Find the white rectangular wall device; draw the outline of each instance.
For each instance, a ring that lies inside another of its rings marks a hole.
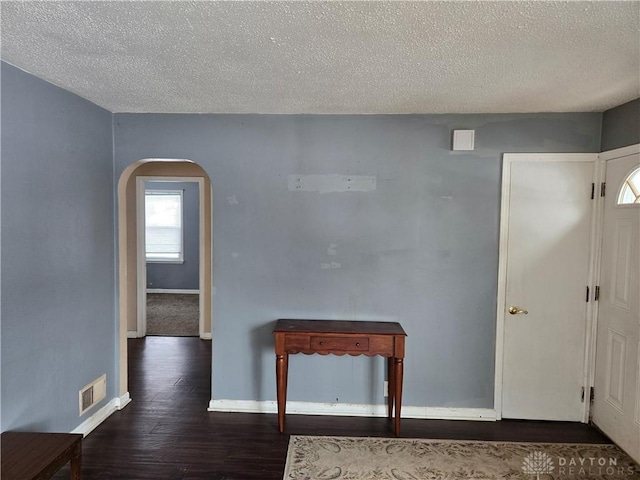
[[[474,150],[474,144],[475,130],[454,130],[453,137],[453,151],[470,151]]]

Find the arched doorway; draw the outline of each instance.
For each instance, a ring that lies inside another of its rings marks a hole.
[[[200,308],[203,313],[201,338],[211,338],[212,266],[212,187],[209,177],[202,167],[189,160],[152,158],[140,160],[128,166],[123,172],[118,183],[118,254],[119,304],[119,393],[121,406],[129,402],[127,369],[128,365],[127,352],[127,331],[137,329],[141,288],[146,287],[140,284],[141,272],[144,267],[144,260],[139,258],[138,239],[137,233],[140,226],[138,219],[138,208],[137,185],[139,177],[181,177],[202,179],[202,187],[200,191],[200,232],[201,238],[200,267]]]

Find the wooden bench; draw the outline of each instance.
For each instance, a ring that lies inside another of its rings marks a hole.
[[[71,480],[81,480],[81,462],[82,448],[81,444],[83,436],[79,434],[52,433],[12,432],[3,432],[0,437],[1,462],[0,475],[1,480],[38,480],[49,479],[68,462],[70,462],[71,472]]]

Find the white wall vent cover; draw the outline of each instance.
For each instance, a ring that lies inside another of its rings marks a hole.
[[[102,376],[82,388],[79,392],[79,405],[80,417],[96,404],[106,397],[106,374],[103,374]]]

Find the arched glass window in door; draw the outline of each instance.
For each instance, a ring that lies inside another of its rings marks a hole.
[[[617,202],[618,205],[623,205],[640,204],[640,166],[631,172],[622,184],[618,197]]]

